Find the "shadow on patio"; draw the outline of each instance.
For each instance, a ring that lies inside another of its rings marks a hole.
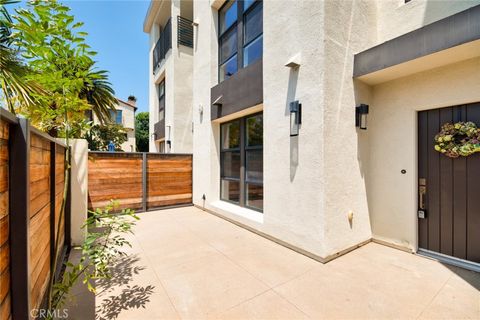
[[[143,213],[130,240],[133,246],[128,253],[116,266],[114,276],[110,281],[99,283],[97,296],[77,291],[77,304],[69,309],[70,319],[232,319],[377,318],[480,318],[480,274],[438,263],[432,260],[377,244],[371,243],[326,264],[322,264],[214,216],[192,207],[181,208]]]

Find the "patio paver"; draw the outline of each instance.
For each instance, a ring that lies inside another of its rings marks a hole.
[[[377,244],[371,243],[326,264],[322,264],[210,214],[193,207],[181,208],[142,213],[131,240],[134,248],[128,249],[128,257],[116,266],[116,276],[108,283],[100,283],[97,297],[77,290],[77,301],[70,306],[70,319],[93,319],[93,313],[99,319],[317,319],[325,318],[350,319],[377,318],[414,319],[480,319],[480,274],[441,264],[435,261]]]

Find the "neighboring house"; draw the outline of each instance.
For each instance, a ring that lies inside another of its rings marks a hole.
[[[137,109],[136,104],[136,100],[130,96],[126,102],[118,98],[117,99],[116,111],[110,110],[111,118],[114,123],[121,125],[124,127],[127,133],[127,141],[121,145],[122,150],[126,152],[136,152],[135,127],[135,113]],[[99,122],[97,117],[93,115],[93,120],[94,124],[98,124]]]
[[[144,32],[149,33],[150,41],[150,49],[149,58],[150,64],[149,89],[150,135],[149,148],[151,152],[172,153],[192,153],[192,83],[193,61],[193,28],[192,21],[193,13],[193,1],[185,1],[173,0],[171,1],[152,1],[149,8],[144,24]]]
[[[419,252],[466,265],[480,262],[480,155],[450,159],[434,150],[433,138],[445,122],[472,121],[480,124],[480,1],[379,0],[375,1],[236,1],[211,0],[193,2],[194,37],[193,64],[189,54],[188,64],[176,63],[173,70],[182,67],[182,76],[175,77],[170,86],[184,86],[189,101],[189,86],[192,85],[191,114],[185,113],[168,119],[169,123],[193,124],[193,202],[197,205],[322,261],[327,261],[372,240],[413,252]],[[185,1],[152,1],[145,24],[147,32],[177,15]],[[173,46],[173,58],[178,59],[180,46]],[[158,37],[151,31],[151,50]],[[189,65],[194,73],[191,81],[188,75]],[[151,102],[150,107],[157,112],[157,104]],[[152,7],[158,10],[153,19]]]

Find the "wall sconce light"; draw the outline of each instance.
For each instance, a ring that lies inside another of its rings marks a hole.
[[[301,54],[299,53],[289,58],[287,62],[286,61],[285,66],[293,69],[297,69],[300,67],[301,63]]]
[[[369,112],[369,105],[363,104],[358,105],[360,106],[356,106],[355,111],[355,123],[356,127],[358,127],[363,130],[367,130],[367,116]]]
[[[290,102],[290,136],[298,136],[301,123],[301,113],[302,106],[299,102],[298,100],[296,101]]]

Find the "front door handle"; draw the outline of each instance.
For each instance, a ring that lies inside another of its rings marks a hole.
[[[426,209],[425,204],[425,198],[427,190],[426,185],[426,180],[425,178],[421,178],[420,180],[419,178],[419,208],[423,210],[425,210]]]

